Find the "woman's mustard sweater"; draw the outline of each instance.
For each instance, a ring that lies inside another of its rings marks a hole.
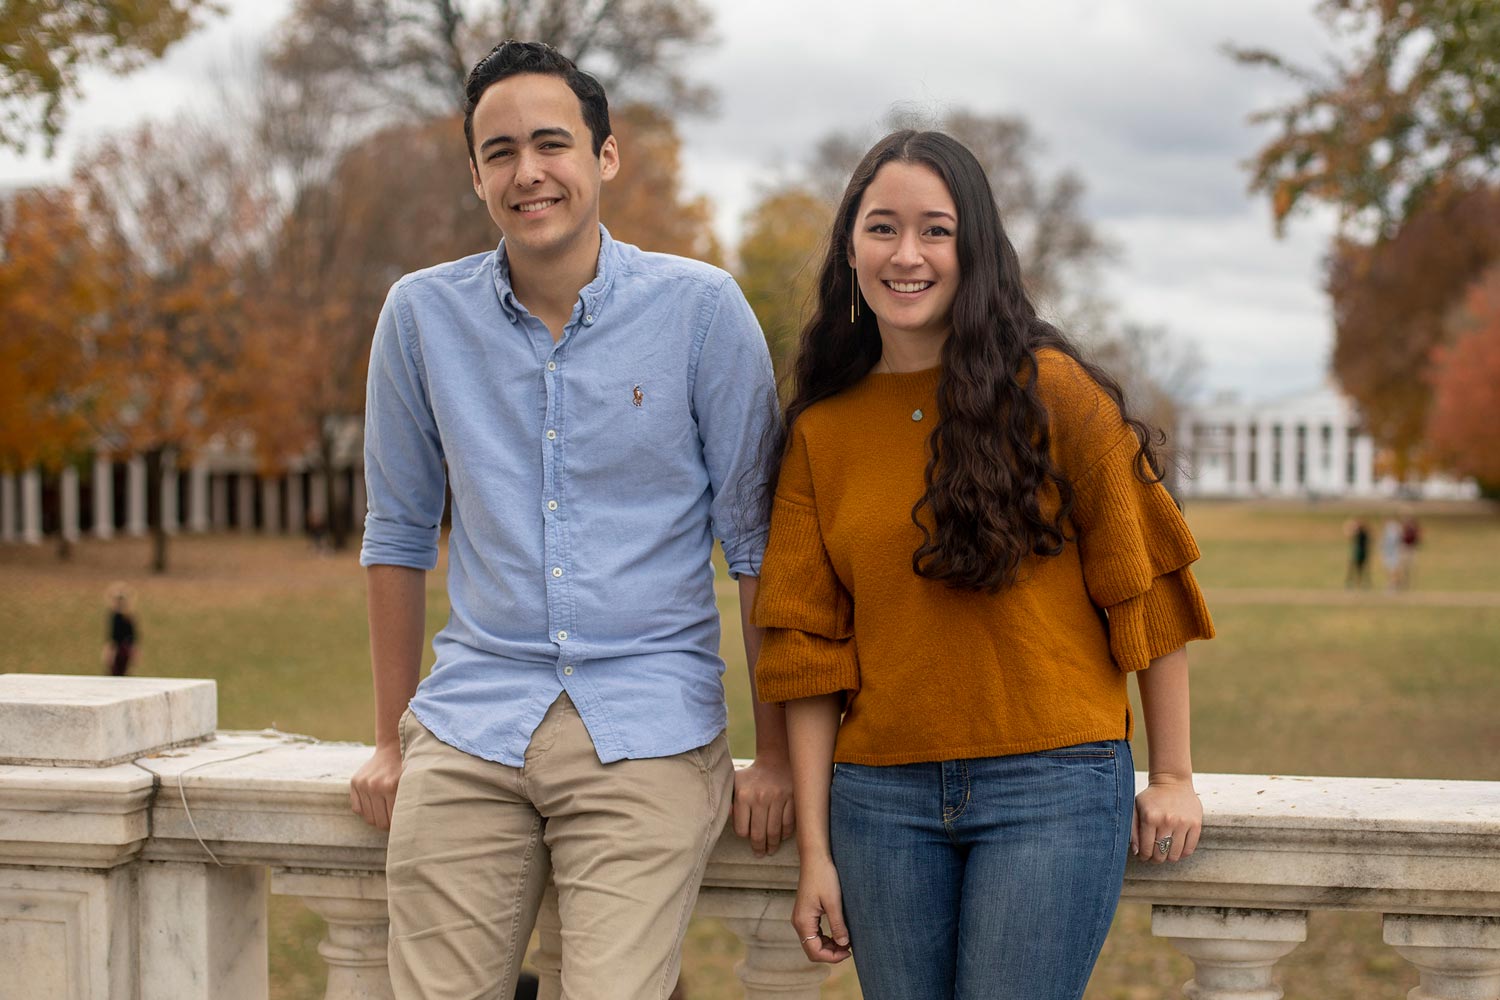
[[[1074,486],[1074,505],[1066,525],[1069,538],[1059,556],[1025,558],[1016,583],[994,594],[956,589],[915,575],[911,556],[924,540],[910,513],[923,492],[940,370],[869,375],[855,386],[806,410],[795,423],[778,484],[753,620],[766,630],[756,668],[757,696],[770,703],[843,691],[848,698],[834,756],[840,762],[882,765],[1015,754],[1129,736],[1131,723],[1124,675],[1193,640],[1214,635],[1209,613],[1188,565],[1200,555],[1180,512],[1162,485],[1142,483],[1134,472],[1138,443],[1114,404],[1077,364],[1057,351],[1038,353],[1038,392],[1049,413],[1052,458]]]

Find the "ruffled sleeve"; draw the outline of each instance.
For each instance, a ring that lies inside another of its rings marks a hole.
[[[1160,483],[1145,483],[1136,475],[1137,438],[1121,424],[1119,436],[1082,476],[1074,480],[1075,502],[1071,517],[1077,535],[1086,587],[1093,602],[1108,614],[1111,654],[1122,671],[1144,670],[1152,660],[1180,648],[1190,640],[1211,638],[1215,633],[1206,603],[1189,567],[1201,554],[1175,502]]]
[[[860,689],[859,671],[853,636],[853,600],[837,576],[825,547],[814,502],[805,442],[794,427],[791,446],[783,464],[772,511],[769,540],[763,561],[752,622],[765,630],[755,671],[757,694],[762,702],[777,702]]]

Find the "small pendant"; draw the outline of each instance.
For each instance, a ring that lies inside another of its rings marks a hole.
[[[921,409],[917,409],[912,413],[912,417],[911,419],[915,422],[923,420],[923,413]]]

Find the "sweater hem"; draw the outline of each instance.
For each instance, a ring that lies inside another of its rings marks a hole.
[[[1056,749],[1082,743],[1126,739],[1129,735],[1124,724],[1117,724],[1065,734],[1053,735],[1030,740],[988,744],[970,745],[956,748],[926,749],[877,754],[847,753],[841,750],[835,750],[834,762],[871,766],[884,766],[1018,755]]]

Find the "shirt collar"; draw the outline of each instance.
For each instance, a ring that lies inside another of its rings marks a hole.
[[[602,222],[599,227],[601,242],[595,277],[579,292],[582,305],[582,317],[587,318],[589,326],[597,322],[612,286],[617,267],[619,249]],[[516,322],[524,308],[515,296],[512,285],[505,240],[503,236],[494,254],[494,281],[501,304],[510,322]]]

